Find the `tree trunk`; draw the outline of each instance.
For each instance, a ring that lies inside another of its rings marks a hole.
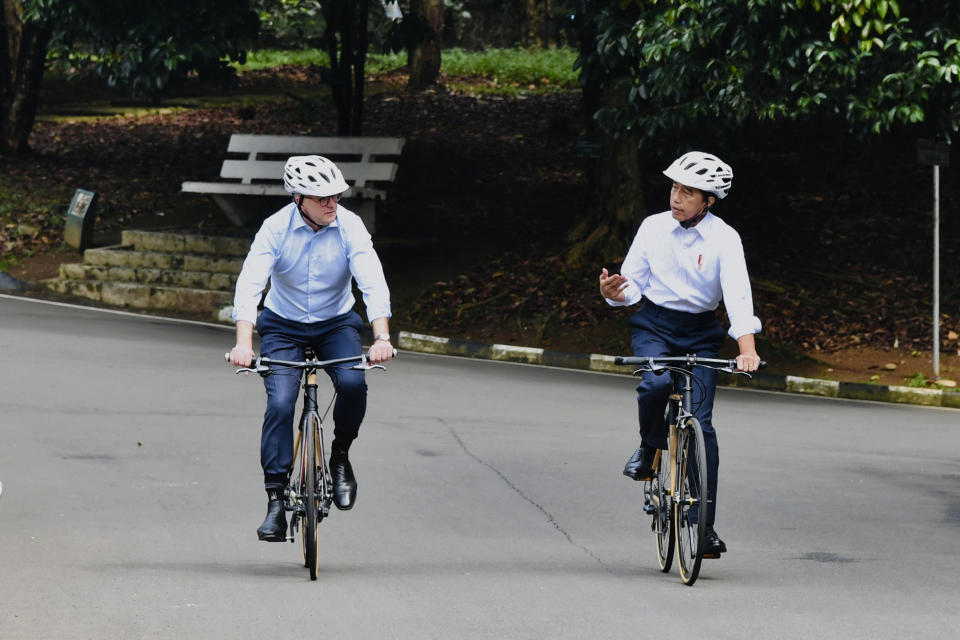
[[[444,0],[411,0],[411,14],[413,21],[411,41],[408,47],[408,63],[410,71],[409,89],[420,90],[436,84],[441,66],[441,48],[440,35],[442,27]]]
[[[353,85],[354,93],[352,103],[351,126],[350,135],[360,136],[362,131],[365,79],[365,64],[368,41],[367,25],[369,14],[369,0],[362,0],[357,3],[357,18],[354,23],[355,35],[355,45],[352,50],[353,58],[353,70],[354,76]]]
[[[572,244],[567,253],[567,261],[574,266],[590,264],[609,265],[622,261],[639,224],[646,213],[642,179],[642,167],[636,137],[616,138],[606,133],[594,119],[594,113],[603,108],[623,104],[626,100],[629,87],[616,81],[616,76],[608,70],[602,72],[595,70],[580,77],[584,80],[583,97],[587,136],[590,141],[600,142],[599,157],[587,161],[588,191],[589,195],[583,220],[568,233],[567,238]],[[581,6],[579,21],[581,55],[583,59],[589,59],[596,40],[594,25],[583,17],[584,10]]]
[[[550,39],[549,28],[549,22],[552,15],[552,0],[523,0],[523,13],[521,33],[521,44],[526,47],[541,47],[546,46]]]
[[[594,126],[595,134],[601,141],[600,157],[588,161],[590,165],[587,170],[589,198],[584,219],[569,232],[567,239],[573,243],[567,253],[567,262],[573,265],[584,265],[590,263],[605,265],[621,262],[641,220],[646,214],[639,149],[634,137],[618,139],[608,135],[598,127]],[[599,100],[607,106],[623,98],[623,91],[612,89],[603,89]]]
[[[45,25],[25,24],[21,22],[17,4],[10,0],[4,0],[4,20],[0,28],[0,82],[0,153],[8,154],[13,153],[23,154],[28,151],[28,138],[35,122],[46,59],[47,50],[52,30]]]
[[[324,0],[322,6],[327,25],[324,39],[332,70],[327,79],[331,86],[334,101],[338,114],[338,135],[360,135],[362,131],[365,61],[368,41],[367,22],[369,11],[369,0]]]

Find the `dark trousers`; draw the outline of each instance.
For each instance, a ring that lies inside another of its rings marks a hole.
[[[638,311],[631,317],[632,347],[635,356],[679,356],[694,354],[705,357],[716,357],[723,342],[725,333],[714,312],[694,314],[662,308],[645,299]],[[717,436],[711,420],[716,386],[716,370],[694,366],[693,371],[703,385],[693,384],[692,396],[693,412],[701,423],[705,442],[705,452],[707,461],[708,497],[714,507],[708,511],[706,525],[713,526],[715,517],[719,458]],[[658,375],[646,372],[637,388],[640,434],[644,444],[666,450],[668,432],[664,417],[664,411],[671,389],[671,379],[668,373]]]
[[[257,321],[257,330],[261,338],[261,354],[266,357],[290,361],[303,360],[305,347],[310,346],[319,360],[326,360],[362,354],[360,334],[362,323],[360,316],[352,311],[329,320],[307,324],[287,320],[265,308]],[[261,461],[267,489],[285,486],[286,476],[293,464],[293,422],[300,389],[301,372],[297,370],[280,368],[263,378],[267,396],[267,406],[264,417],[261,440]],[[333,413],[334,427],[333,450],[346,450],[357,436],[359,428],[365,414],[367,391],[364,372],[345,368],[327,369],[337,395]]]

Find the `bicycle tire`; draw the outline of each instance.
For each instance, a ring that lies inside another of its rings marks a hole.
[[[669,495],[670,477],[670,468],[668,451],[660,450],[658,454],[653,477],[646,483],[647,498],[652,507],[652,515],[651,529],[656,535],[658,562],[661,571],[665,573],[670,571],[674,555],[675,545],[675,536]]]
[[[674,470],[677,474],[679,488],[674,500],[674,524],[677,558],[682,581],[688,585],[692,585],[698,577],[703,557],[702,543],[706,526],[707,494],[707,473],[704,440],[701,425],[694,416],[685,420],[678,433],[677,456],[677,464]]]
[[[307,431],[302,438],[305,447],[304,451],[302,472],[303,482],[303,493],[304,521],[302,540],[305,564],[309,571],[311,580],[316,580],[318,572],[318,504],[317,481],[317,454],[318,426],[315,417],[311,416],[308,420]]]

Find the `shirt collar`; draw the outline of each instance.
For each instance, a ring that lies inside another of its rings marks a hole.
[[[712,213],[708,211],[704,218],[695,226],[689,229],[685,229],[680,222],[673,219],[674,228],[673,229],[673,233],[681,233],[693,231],[705,239],[710,235],[715,217]]]
[[[300,212],[297,205],[294,201],[291,205],[292,226],[293,230],[297,230],[304,228],[312,233],[315,233],[313,229],[307,224]],[[335,228],[339,226],[339,220],[340,218],[339,211],[337,217],[328,225],[317,230],[316,233],[322,232],[326,229]]]

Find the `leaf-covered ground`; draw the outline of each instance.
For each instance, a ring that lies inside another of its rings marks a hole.
[[[626,352],[626,311],[609,308],[598,296],[596,277],[603,264],[576,269],[565,263],[566,232],[581,218],[590,195],[575,145],[583,136],[581,100],[576,92],[506,98],[440,90],[414,95],[402,90],[402,77],[394,76],[371,85],[365,108],[365,134],[407,137],[397,182],[378,209],[378,236],[384,238],[383,258],[394,293],[394,329],[579,352]],[[932,237],[932,185],[930,168],[917,165],[913,133],[862,143],[837,132],[811,125],[755,130],[714,150],[735,168],[735,187],[716,213],[740,230],[754,283],[755,305],[764,325],[762,354],[801,373],[898,384],[917,372],[930,375]],[[51,107],[32,135],[33,156],[0,160],[0,184],[8,196],[0,236],[7,271],[34,280],[57,263],[81,258],[60,242],[64,210],[75,187],[98,191],[97,242],[114,242],[123,228],[188,228],[207,233],[234,233],[210,202],[178,192],[181,181],[215,179],[231,132],[336,135],[335,114],[328,97],[317,91],[316,70],[290,68],[278,86],[276,74],[248,74],[239,92],[260,97],[217,107],[192,107],[100,118],[54,117],[64,106]],[[942,371],[949,376],[957,356],[960,316],[958,192],[948,170],[943,176],[941,247]],[[643,150],[649,162],[647,200],[652,212],[667,208],[667,184],[658,171],[672,158],[666,150]],[[821,358],[826,364],[797,360],[802,353]]]

